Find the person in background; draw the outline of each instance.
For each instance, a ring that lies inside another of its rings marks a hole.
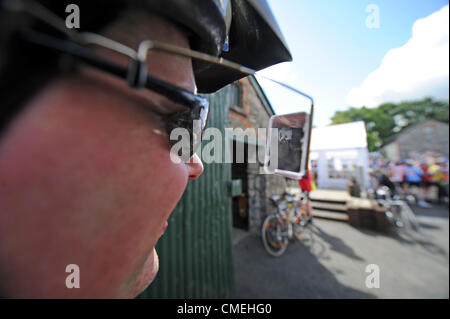
[[[404,197],[404,193],[403,186],[406,168],[402,162],[393,162],[393,163],[390,170],[391,170],[391,180],[394,184],[398,194],[400,197]]]
[[[305,197],[304,201],[299,202],[306,211],[307,217],[307,223],[312,223],[312,208],[310,198],[310,193],[312,190],[312,179],[310,170],[308,170],[306,176],[299,180],[298,183]]]
[[[449,166],[448,159],[441,161],[440,166],[443,173],[442,184],[443,188],[442,186],[443,193],[442,194],[443,200],[441,201],[445,202],[446,201],[448,205],[449,199]]]
[[[428,167],[428,171],[430,176],[430,184],[438,188],[438,200],[439,204],[443,204],[448,196],[446,187],[446,183],[448,186],[448,169],[446,175],[445,161],[438,160],[439,163],[433,163]],[[445,180],[447,176],[447,181]]]
[[[348,182],[347,189],[348,187],[348,193],[353,197],[360,197],[361,195],[361,188],[358,182],[354,176],[352,176]]]
[[[397,193],[396,188],[394,184],[388,176],[380,170],[378,171],[374,170],[370,170],[370,178],[371,176],[370,182],[372,190],[376,193],[376,192],[380,187],[384,186],[388,187],[391,194],[391,196],[395,196]]]
[[[424,198],[428,198],[428,194],[430,193],[431,186],[433,186],[431,173],[429,171],[429,166],[431,166],[427,163],[431,161],[432,160],[423,160],[419,165],[423,173],[422,178],[422,185],[421,190],[423,193]]]
[[[405,179],[406,193],[411,193],[411,187],[416,187],[418,191],[417,195],[418,199],[417,204],[421,207],[428,208],[432,206],[425,201],[424,185],[423,176],[424,174],[418,163],[409,161],[407,167],[405,171]]]

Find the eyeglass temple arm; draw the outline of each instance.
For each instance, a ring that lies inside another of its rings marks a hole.
[[[223,66],[248,75],[256,75],[272,82],[276,83],[309,99],[312,105],[314,104],[313,98],[307,94],[291,86],[279,81],[270,78],[260,74],[256,74],[256,70],[246,67],[234,62],[219,57],[215,57],[201,52],[157,41],[149,40],[145,40],[140,43],[137,52],[137,59],[141,61],[145,61],[149,50],[158,50],[192,58],[213,64],[221,65]]]
[[[313,120],[314,110],[314,103],[312,100],[311,109],[309,120],[309,129],[308,127],[309,133],[308,137],[309,136],[307,143],[306,160],[305,166],[306,170],[305,174],[307,175],[305,176],[306,178],[308,173],[309,167],[310,147],[311,143],[312,133]]]
[[[146,64],[132,59],[129,69],[117,63],[105,59],[97,55],[90,50],[73,42],[51,37],[32,30],[27,30],[20,33],[21,37],[28,42],[51,48],[75,57],[87,64],[107,72],[111,74],[127,80],[130,86],[136,87],[134,80],[135,75],[145,76],[144,81],[144,87],[164,96],[175,102],[191,107],[197,106],[201,103],[201,99],[190,92],[182,89],[171,84],[148,75],[146,71]],[[145,71],[136,72],[135,68],[145,68]]]
[[[50,48],[77,58],[88,64],[99,68],[120,77],[126,77],[127,73],[127,69],[120,65],[103,59],[89,50],[73,42],[56,38],[31,30],[26,30],[19,33],[20,37],[24,40],[31,43]]]

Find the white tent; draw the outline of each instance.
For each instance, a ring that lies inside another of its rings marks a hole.
[[[368,161],[367,136],[364,121],[354,122],[312,129],[311,146],[311,153],[310,157],[311,163],[316,169],[318,176],[316,181],[319,188],[332,189],[346,189],[348,181],[351,177],[355,177],[363,190],[367,188],[369,182],[368,173]]]

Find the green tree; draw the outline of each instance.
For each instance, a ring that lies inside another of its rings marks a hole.
[[[366,126],[369,151],[374,151],[384,144],[388,138],[398,133],[405,128],[427,119],[433,119],[449,123],[449,106],[448,102],[436,101],[430,98],[426,98],[421,100],[401,102],[397,104],[393,103],[385,103],[375,108],[366,108],[368,107],[356,108],[353,107],[345,111],[338,111],[332,118],[332,124],[339,124],[357,121],[364,121]]]

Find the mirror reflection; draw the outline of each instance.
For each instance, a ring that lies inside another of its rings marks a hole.
[[[266,172],[273,173],[296,179],[300,179],[303,175],[307,168],[307,152],[309,137],[309,114],[304,112],[282,115],[276,115],[272,117],[269,123],[269,137],[267,145],[266,160]]]

